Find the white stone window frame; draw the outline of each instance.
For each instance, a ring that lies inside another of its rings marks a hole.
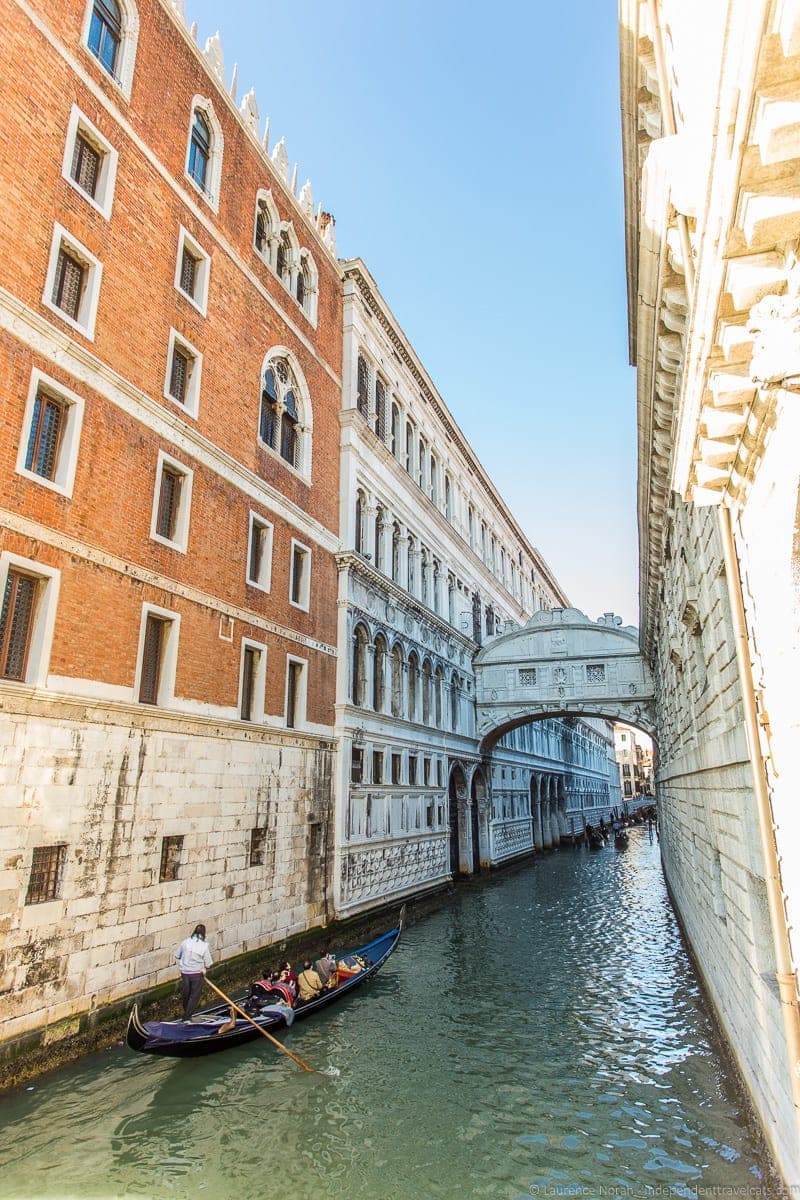
[[[258,405],[259,418],[257,440],[259,446],[279,461],[285,469],[293,472],[307,483],[311,484],[313,439],[313,408],[307,383],[296,354],[285,345],[276,345],[270,349],[263,360],[259,376]],[[296,430],[298,441],[295,466],[282,457],[278,448],[274,448],[260,438],[260,422],[262,395],[265,372],[280,358],[285,359],[292,372],[301,409]]]
[[[253,242],[254,251],[258,257],[272,272],[276,274],[277,249],[281,228],[281,220],[271,190],[259,189],[256,194],[256,201],[254,213]],[[265,250],[259,250],[257,246],[257,233],[259,212],[262,205],[269,216],[269,231],[267,235],[267,242]]]
[[[48,678],[61,576],[61,572],[57,569],[8,551],[1,551],[0,556],[0,597],[4,597],[9,571],[15,569],[38,580],[40,585],[29,641],[24,682],[26,686],[46,687]]]
[[[194,191],[207,203],[214,213],[218,213],[221,187],[224,141],[222,129],[211,99],[196,94],[191,101],[185,156],[184,176]],[[205,187],[201,187],[189,172],[189,163],[195,114],[199,110],[208,122],[211,132],[211,137]]]
[[[245,651],[249,649],[257,652],[257,663],[253,678],[253,692],[250,717],[246,724],[263,724],[265,719],[265,701],[267,658],[268,649],[266,644],[243,636],[241,643],[237,713],[241,714],[243,695]]]
[[[249,514],[248,541],[246,563],[246,584],[266,593],[271,592],[272,568],[272,562],[274,543],[274,524],[260,514],[250,509]],[[256,529],[263,531],[266,535],[266,544],[262,553],[261,568],[261,576],[260,580],[254,580],[250,575],[250,568],[253,540]]]
[[[163,392],[165,398],[181,412],[196,419],[198,415],[202,372],[203,354],[181,334],[171,327],[169,333],[165,380]],[[174,351],[176,347],[181,350],[193,360],[187,386],[185,403],[179,400],[169,391]]]
[[[88,0],[84,15],[81,33],[81,45],[88,57],[101,72],[104,79],[110,80],[129,102],[131,94],[140,24],[138,11],[133,0],[117,0],[120,9],[122,20],[121,36],[118,61],[115,75],[109,72],[89,47],[88,40],[94,4],[94,0]]]
[[[99,260],[76,238],[56,221],[54,227],[43,298],[43,303],[64,322],[80,333],[90,341],[94,340],[95,328],[103,268]],[[80,305],[79,318],[75,319],[54,303],[52,297],[56,274],[59,253],[63,247],[69,252],[88,270],[87,279]]]
[[[289,596],[289,603],[291,607],[307,612],[310,610],[311,584],[312,556],[311,547],[292,537],[290,547]],[[298,602],[292,599],[294,589],[295,558],[295,550],[303,551],[305,565],[301,598]]]
[[[175,700],[175,686],[181,617],[180,613],[145,602],[142,606],[134,683],[132,699],[136,702],[140,693],[147,618],[151,615],[165,622],[167,627],[166,640],[162,647],[162,654],[160,666],[158,694],[156,700],[156,707],[171,707]]]
[[[111,217],[118,162],[118,152],[77,106],[73,104],[70,114],[66,136],[64,157],[62,163],[62,176],[78,194],[107,220]],[[100,157],[98,177],[94,197],[85,191],[71,173],[76,141],[79,135],[90,144]]]
[[[15,471],[20,475],[67,498],[72,499],[85,403],[84,399],[34,367],[32,371],[21,434]],[[25,467],[36,397],[40,390],[66,405],[66,424],[61,434],[55,478],[51,480]]]
[[[292,654],[287,654],[286,659],[284,706],[284,723],[290,728],[297,731],[303,729],[307,723],[308,675],[308,659]],[[296,664],[302,668],[300,672],[300,685],[295,697],[295,721],[292,726],[288,726],[288,715],[290,664]]]
[[[317,324],[319,274],[314,257],[307,248],[301,246],[298,257],[298,272],[303,274],[305,283],[303,303],[297,302],[296,291],[296,280],[293,294],[297,303],[312,326],[316,328]]]
[[[210,256],[182,224],[179,231],[175,279],[174,285],[179,294],[185,299],[205,318],[207,314],[211,261]],[[197,263],[196,280],[196,289],[197,295],[193,296],[184,290],[181,285],[182,264],[184,249],[188,250]]]
[[[158,454],[155,476],[155,483],[150,534],[151,540],[184,554],[187,552],[188,544],[193,476],[194,472],[184,464],[161,449]],[[170,540],[157,532],[157,524],[162,476],[165,466],[184,476],[181,492],[176,528],[176,540]]]

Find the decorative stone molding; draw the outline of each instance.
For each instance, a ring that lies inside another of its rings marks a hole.
[[[755,335],[751,370],[752,380],[762,386],[779,385],[797,390],[800,386],[800,296],[795,294],[786,296],[770,295],[763,298],[751,311],[747,329]]]

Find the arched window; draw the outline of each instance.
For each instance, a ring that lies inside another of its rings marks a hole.
[[[412,651],[408,659],[408,682],[407,715],[408,720],[413,721],[417,721],[417,699],[419,675],[419,661],[416,652]]]
[[[186,164],[186,174],[215,211],[218,206],[221,180],[223,140],[222,130],[210,100],[197,96],[193,98]]]
[[[426,491],[427,446],[425,439],[420,436],[418,450],[418,461],[417,482],[421,490]]]
[[[445,474],[445,512],[447,520],[452,522],[453,518],[452,489],[452,484],[449,474]]]
[[[295,287],[295,297],[310,321],[316,324],[317,312],[318,274],[315,261],[309,251],[304,248],[299,251],[299,262]]]
[[[393,455],[399,459],[400,453],[400,434],[401,426],[400,411],[398,405],[393,402],[391,408],[391,443],[390,448]]]
[[[195,110],[193,116],[193,121],[191,130],[188,167],[188,174],[202,190],[206,190],[209,163],[211,152],[211,130],[207,120],[201,111]]]
[[[432,583],[432,607],[437,614],[440,614],[441,606],[441,563],[435,557],[433,560]]]
[[[266,362],[263,374],[259,424],[259,439],[290,465],[300,470],[308,471],[308,452],[303,440],[308,438],[308,422],[305,418],[306,397],[296,370],[290,362],[288,356],[277,355]]]
[[[354,628],[352,640],[352,653],[351,696],[353,704],[360,707],[364,706],[366,698],[366,672],[367,650],[369,640],[367,631],[363,625],[359,624]]]
[[[439,466],[435,455],[431,453],[429,462],[430,468],[430,480],[429,493],[432,503],[438,507],[439,501]]]
[[[116,0],[93,0],[87,44],[89,48],[99,61],[112,76],[116,76],[122,38],[122,15]]]
[[[422,671],[422,720],[425,725],[430,725],[432,704],[432,668],[430,660],[426,659],[423,664]]]
[[[360,554],[364,552],[364,524],[366,503],[364,493],[359,489],[356,495],[354,523],[354,548],[356,552]]]
[[[288,229],[284,228],[278,238],[276,257],[276,274],[286,288],[290,290],[294,260],[294,250]]]
[[[434,724],[436,728],[442,728],[442,701],[443,673],[441,667],[437,667],[434,676],[433,684],[434,706]]]
[[[482,521],[481,526],[481,558],[485,565],[487,562],[487,531],[486,526]]]
[[[405,469],[409,474],[413,474],[414,458],[414,426],[408,421],[406,425],[405,452]]]
[[[474,549],[475,541],[475,515],[473,506],[471,504],[468,509],[468,534],[470,547]]]
[[[403,677],[404,657],[401,645],[396,643],[392,651],[391,714],[393,717],[400,718],[403,714]]]
[[[130,96],[139,26],[139,18],[134,0],[88,0],[83,23],[82,40],[84,44],[100,65],[123,91],[126,96]]]
[[[280,222],[278,214],[270,193],[259,193],[256,206],[256,221],[254,239],[254,245],[257,252],[271,269],[275,269]]]
[[[375,639],[374,644],[373,702],[373,707],[376,712],[384,712],[386,703],[386,678],[388,649],[386,640],[382,634],[378,634]]]

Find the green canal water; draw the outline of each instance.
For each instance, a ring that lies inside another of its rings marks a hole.
[[[449,905],[406,931],[402,946],[372,984],[327,1014],[286,1034],[287,1045],[317,1067],[337,1067],[339,1075],[306,1075],[266,1045],[253,1043],[215,1056],[182,1062],[136,1055],[120,1046],[0,1100],[0,1196],[6,1198],[127,1197],[292,1198],[347,1197],[356,1200],[510,1200],[538,1196],[765,1195],[753,1138],[712,1044],[710,1022],[666,896],[656,844],[637,830],[627,851],[561,851],[483,887],[462,889]]]

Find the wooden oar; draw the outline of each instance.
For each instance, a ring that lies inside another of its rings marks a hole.
[[[206,976],[205,981],[211,989],[215,992],[233,1009],[251,1024],[254,1028],[305,1071],[311,1073],[317,1073],[313,1067],[285,1047],[281,1042],[266,1031]]]

